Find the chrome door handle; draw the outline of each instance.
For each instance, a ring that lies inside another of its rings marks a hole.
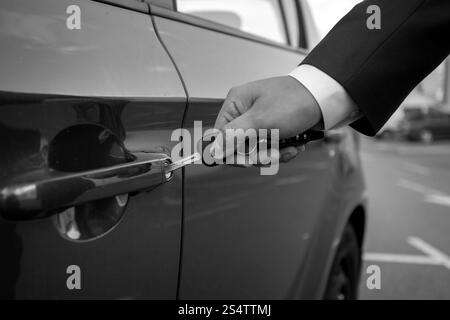
[[[140,153],[135,155],[134,161],[99,169],[76,173],[69,173],[52,170],[41,170],[17,177],[0,187],[0,213],[4,218],[12,220],[25,220],[39,218],[51,215],[63,209],[87,202],[98,200],[121,194],[151,189],[170,180],[173,175],[171,170],[167,170],[172,162],[168,155],[156,153]]]

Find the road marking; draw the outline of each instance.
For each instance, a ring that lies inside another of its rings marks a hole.
[[[416,237],[409,237],[408,239],[408,243],[412,246],[421,251],[431,258],[438,262],[444,266],[448,269],[450,269],[450,259],[446,254],[435,248],[421,239]]]
[[[397,182],[398,186],[420,193],[424,195],[423,201],[426,202],[439,205],[446,206],[450,207],[450,195],[444,193],[444,192],[424,186],[418,183],[403,179],[399,179]]]
[[[406,240],[409,244],[418,250],[423,252],[426,255],[413,255],[399,254],[377,253],[368,253],[364,254],[364,261],[386,262],[391,263],[414,264],[423,265],[442,266],[450,270],[450,257],[446,255],[446,254],[435,248],[421,239],[416,237],[410,237]]]
[[[437,146],[425,148],[417,149],[411,149],[407,147],[406,148],[401,146],[395,150],[398,154],[403,155],[414,155],[437,156],[448,155],[450,154],[450,150],[440,147],[442,146]]]
[[[425,196],[425,201],[431,203],[450,207],[450,196],[446,195],[432,194],[430,194]]]
[[[433,189],[425,186],[421,184],[404,179],[400,179],[397,181],[397,185],[406,189],[408,189],[419,193],[426,194],[438,194],[442,195],[443,193],[438,190]]]
[[[364,256],[364,260],[367,261],[385,262],[392,263],[414,264],[431,265],[440,265],[436,260],[426,256],[415,255],[397,254],[373,253],[366,253]]]

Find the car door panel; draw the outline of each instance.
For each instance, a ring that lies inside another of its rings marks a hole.
[[[278,299],[299,297],[298,285],[302,280],[302,270],[317,224],[334,204],[339,211],[339,202],[334,192],[336,172],[335,145],[316,142],[308,145],[306,150],[295,160],[281,166],[278,174],[273,176],[261,176],[258,168],[244,169],[226,166],[208,167],[195,165],[185,169],[183,246],[180,289],[180,298],[273,298]],[[192,132],[194,121],[202,120],[203,130],[212,127],[222,102],[230,87],[261,78],[288,74],[301,60],[304,55],[291,50],[238,37],[160,17],[155,17],[155,24],[162,38],[178,67],[186,85],[189,98],[189,105],[183,125]],[[317,276],[322,277],[320,270]]]
[[[89,169],[107,167],[113,163],[127,163],[126,155],[168,153],[174,143],[170,138],[173,130],[180,127],[186,104],[186,96],[175,68],[155,34],[150,16],[144,13],[90,1],[47,0],[33,1],[14,0],[0,2],[1,39],[0,68],[5,76],[0,77],[0,146],[2,150],[0,180],[2,192],[17,178],[27,181],[38,172],[51,172],[65,170],[69,173],[77,172],[80,162]],[[151,189],[142,188],[124,198],[110,198],[59,211],[47,218],[25,221],[0,220],[2,263],[0,267],[0,293],[3,298],[139,298],[172,299],[176,297],[179,261],[182,205],[182,172],[176,172],[171,181]],[[81,30],[69,30],[66,24],[66,8],[71,5],[78,5],[81,13]],[[68,280],[72,264],[80,268],[81,290],[68,288]],[[103,142],[116,140],[118,148],[106,150],[112,154],[103,154]],[[69,230],[62,230],[60,223],[63,215],[74,224]],[[119,217],[113,217],[112,203],[123,208]],[[87,239],[79,240],[79,231],[87,232]],[[104,223],[111,223],[110,228],[102,229]],[[99,140],[98,148],[92,147]],[[75,191],[67,187],[67,193]]]

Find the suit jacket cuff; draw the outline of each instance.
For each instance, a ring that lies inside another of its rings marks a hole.
[[[359,114],[359,110],[354,102],[342,86],[338,82],[328,75],[312,65],[303,64],[298,67],[289,74],[289,75],[297,80],[310,91],[316,100],[321,110],[323,118],[324,129],[327,130],[348,124],[358,118]]]

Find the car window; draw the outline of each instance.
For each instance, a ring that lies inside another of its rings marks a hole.
[[[178,11],[238,29],[251,34],[266,38],[273,41],[285,44],[288,42],[281,9],[278,0],[177,0],[177,7]]]
[[[296,0],[284,0],[280,2],[284,9],[286,21],[289,31],[289,37],[290,43],[293,47],[297,48],[301,47],[305,47],[305,43],[301,43],[301,39],[304,35],[300,33],[299,16],[299,11],[302,8],[298,6]]]

